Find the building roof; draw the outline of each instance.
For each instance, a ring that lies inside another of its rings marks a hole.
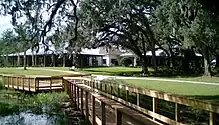
[[[165,52],[163,50],[159,49],[155,51],[156,56],[167,56]],[[137,56],[135,54],[131,52],[126,52],[128,53],[124,53],[119,56],[121,56],[126,57],[124,56],[128,57],[132,57]],[[147,51],[146,54],[148,56],[152,56],[152,52],[151,51]]]
[[[26,52],[26,55],[32,55],[32,53],[35,55],[53,54],[53,53],[55,54],[68,53],[68,51],[64,49],[65,47],[59,49],[55,49],[54,45],[48,45],[49,48],[48,49],[50,50],[46,51],[45,52],[46,46],[42,44],[41,45],[40,43],[38,52],[36,52],[36,49],[32,51],[32,49],[28,49]],[[80,54],[87,55],[106,55],[108,53],[104,47],[100,47],[100,48],[93,49],[83,48],[80,53]],[[20,55],[20,56],[24,55],[24,52],[20,52],[18,53],[14,53],[7,55],[10,56],[15,56]],[[74,51],[73,53],[75,53]]]

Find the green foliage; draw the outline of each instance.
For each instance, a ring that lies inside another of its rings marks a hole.
[[[4,87],[1,77],[0,80],[0,90],[4,89]]]
[[[122,58],[120,61],[120,65],[125,66],[126,66],[126,67],[131,65],[132,64],[132,60],[129,58]]]
[[[1,55],[5,54],[9,54],[15,52],[16,44],[16,40],[15,40],[16,38],[14,32],[13,34],[13,30],[9,29],[8,29],[1,34],[2,38],[1,36],[0,41],[1,46],[0,49],[0,53]]]
[[[3,97],[3,100],[0,101],[1,103],[0,107],[2,112],[1,113],[0,115],[7,115],[13,113],[20,112],[28,110],[34,111],[32,112],[37,113],[45,113],[51,115],[56,114],[56,112],[60,110],[61,103],[66,99],[67,95],[67,94],[63,92],[61,93],[53,93],[30,95],[22,93],[18,93],[10,94],[8,98],[8,95],[5,95],[1,93],[0,97]],[[11,91],[5,91],[4,93],[14,93]],[[12,94],[14,98],[11,98]],[[4,111],[6,112],[3,112]]]
[[[103,0],[87,0],[77,1],[71,0],[49,1],[44,0],[40,1],[36,0],[25,0],[17,1],[13,3],[9,0],[2,0],[0,4],[1,9],[0,14],[5,15],[12,15],[12,23],[17,27],[24,28],[26,32],[17,32],[21,34],[19,38],[24,38],[29,41],[36,43],[41,41],[45,44],[44,39],[52,29],[54,31],[47,40],[50,40],[54,42],[56,47],[63,48],[59,51],[68,50],[70,53],[73,52],[79,53],[82,47],[94,48],[100,46],[110,46],[115,45],[129,50],[135,53],[140,59],[142,67],[144,73],[148,73],[147,68],[147,64],[146,51],[152,51],[152,60],[153,66],[156,66],[155,49],[159,48],[164,50],[169,57],[170,62],[174,62],[174,56],[185,56],[185,60],[187,60],[185,51],[192,48],[194,52],[204,52],[203,56],[205,60],[205,70],[207,70],[209,66],[208,62],[218,54],[219,46],[218,42],[219,37],[218,33],[219,29],[218,24],[219,24],[218,7],[213,2],[209,2],[193,0],[166,0],[162,1],[144,0],[113,0],[109,1]],[[24,16],[27,18],[22,25],[18,20]],[[45,18],[42,16],[47,14],[51,12],[48,20],[42,20]],[[64,44],[69,41],[69,46],[65,49]],[[210,57],[205,56],[210,54]],[[27,36],[21,35],[22,33]],[[23,44],[29,46],[29,44]]]

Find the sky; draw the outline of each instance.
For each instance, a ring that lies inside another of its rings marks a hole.
[[[0,16],[0,37],[3,32],[4,31],[9,28],[13,28],[12,24],[10,23],[11,19],[11,17],[9,16]]]

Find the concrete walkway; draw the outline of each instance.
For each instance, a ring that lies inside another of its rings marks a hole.
[[[92,76],[97,77],[96,79],[98,80],[109,79],[114,79],[129,80],[127,79],[132,80],[144,80],[159,81],[163,81],[177,83],[186,83],[197,84],[208,85],[212,85],[219,86],[219,83],[207,82],[190,81],[185,80],[181,80],[167,79],[158,78],[140,77],[128,77],[118,76],[102,75],[96,75],[92,74]],[[80,74],[80,72],[70,71],[58,70],[54,69],[42,68],[29,68],[27,69],[38,70],[42,70],[53,71],[62,72],[76,74]]]

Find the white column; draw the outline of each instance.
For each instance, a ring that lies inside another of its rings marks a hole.
[[[110,55],[108,55],[107,66],[111,66],[111,59]]]
[[[134,58],[133,65],[136,66],[137,64],[137,57],[135,55]]]
[[[92,56],[89,56],[89,66],[92,66]]]
[[[98,66],[102,66],[102,56],[98,56],[97,58],[98,64]]]

